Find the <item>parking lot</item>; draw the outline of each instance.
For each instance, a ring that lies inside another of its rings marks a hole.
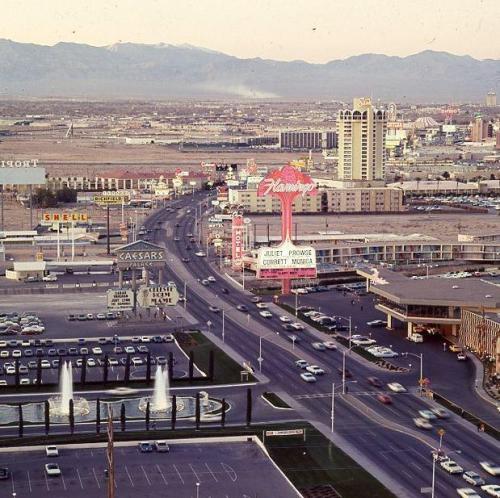
[[[57,383],[61,362],[71,362],[75,381],[81,380],[82,363],[86,362],[86,381],[99,381],[103,379],[103,367],[107,355],[109,380],[123,380],[128,357],[130,362],[130,379],[144,379],[146,375],[147,355],[151,355],[152,375],[154,375],[154,365],[166,366],[171,352],[174,360],[173,377],[180,378],[188,375],[188,358],[178,346],[171,334],[150,336],[118,337],[83,338],[68,340],[55,340],[39,338],[7,339],[0,341],[0,385],[15,385],[16,363],[18,360],[20,383],[24,385],[36,383],[38,365],[40,361],[42,384]],[[195,374],[201,374],[195,367]]]
[[[274,465],[254,442],[206,443],[171,443],[169,453],[141,453],[136,443],[118,443],[115,447],[115,479],[116,495],[122,497],[153,497],[166,496],[178,498],[210,497],[247,498],[271,496],[278,498],[298,496]],[[68,447],[58,446],[59,457],[46,457],[44,446],[25,450],[7,448],[0,451],[0,466],[9,468],[10,473],[9,479],[0,482],[0,496],[13,496],[58,497],[63,496],[82,497],[106,495],[107,479],[105,475],[106,462],[105,447],[73,446]],[[58,463],[62,475],[48,477],[44,469],[45,463]],[[199,482],[199,495],[195,494]]]

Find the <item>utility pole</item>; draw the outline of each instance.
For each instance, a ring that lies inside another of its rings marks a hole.
[[[114,464],[114,446],[113,423],[113,414],[111,405],[108,405],[108,412],[107,435],[108,439],[107,450],[107,460],[108,468],[107,466],[108,480],[108,489],[107,498],[114,498],[115,494]]]
[[[108,203],[107,208],[107,255],[110,255],[110,207]]]

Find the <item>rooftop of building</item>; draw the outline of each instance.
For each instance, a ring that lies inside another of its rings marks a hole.
[[[466,191],[467,190],[477,190],[479,184],[472,182],[466,183],[453,180],[419,180],[421,181],[413,180],[408,181],[398,182],[386,185],[389,187],[396,188],[400,188],[404,190],[418,190],[422,191],[431,190],[455,191],[460,190]]]
[[[379,268],[370,270],[358,269],[357,272],[371,281],[371,288],[373,292],[398,304],[405,304],[429,306],[448,306],[468,308],[500,309],[500,286],[478,278],[458,279],[449,279],[434,277],[427,279],[412,279],[401,273]]]
[[[389,242],[415,243],[428,242],[440,242],[434,237],[417,233],[411,234],[377,233],[347,234],[336,231],[321,231],[315,234],[299,234],[292,240],[303,241],[338,241],[347,242],[351,241],[364,243]],[[281,235],[270,235],[269,239],[266,235],[257,235],[255,239],[256,243],[266,243],[268,240],[273,241],[281,241]]]

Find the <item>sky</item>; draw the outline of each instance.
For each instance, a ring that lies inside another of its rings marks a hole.
[[[389,55],[405,56],[425,50],[445,51],[460,55],[470,55],[479,59],[489,58],[500,59],[500,0],[183,0],[0,0],[0,37],[22,42],[52,45],[61,41],[103,46],[120,42],[188,44],[219,51],[242,58],[258,57],[281,60],[303,60],[318,63],[365,53],[383,53]]]

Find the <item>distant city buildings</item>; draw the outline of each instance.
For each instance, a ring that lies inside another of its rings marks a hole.
[[[387,130],[387,122],[386,111],[376,109],[372,106],[370,98],[356,98],[353,102],[353,110],[339,110],[337,121],[338,145],[338,179],[343,180],[379,180],[385,178],[385,160],[386,156],[385,141]]]
[[[487,120],[483,119],[482,115],[478,114],[475,118],[471,125],[471,140],[474,142],[481,142],[492,136],[493,129],[491,124]]]
[[[335,131],[280,131],[279,145],[281,149],[300,150],[313,150],[332,149],[337,147],[337,135]]]
[[[489,107],[493,107],[497,106],[497,97],[495,92],[493,91],[491,91],[487,93],[486,100],[486,106]]]

